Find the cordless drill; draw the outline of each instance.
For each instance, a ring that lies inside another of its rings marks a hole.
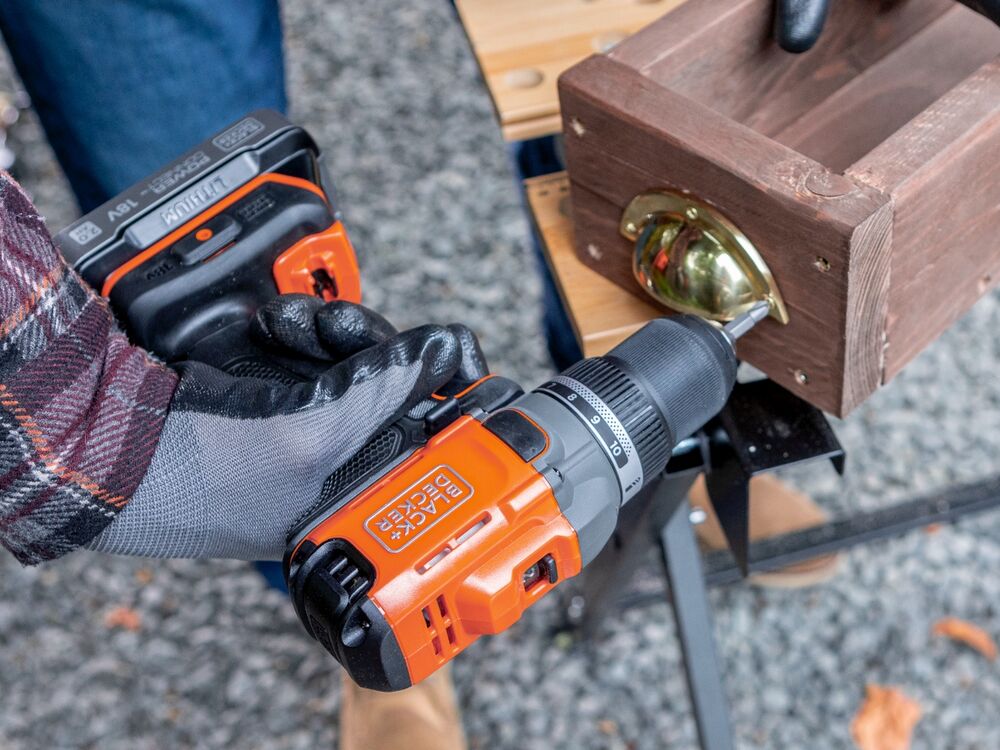
[[[384,430],[327,478],[322,490],[289,539],[283,564],[292,602],[306,630],[337,659],[360,686],[380,690],[400,690],[424,679],[482,635],[501,632],[518,620],[525,609],[595,558],[613,534],[621,507],[661,473],[676,442],[697,430],[724,406],[736,378],[735,340],[769,312],[761,302],[722,329],[691,315],[656,319],[604,356],[582,360],[527,394],[509,379],[493,375],[471,383],[453,383]],[[105,293],[135,340],[169,361],[200,358],[238,375],[283,379],[294,378],[255,347],[246,331],[250,315],[270,298],[287,291],[310,292],[326,299],[358,299],[360,292],[356,261],[322,183],[318,150],[305,132],[270,112],[257,112],[214,137],[167,168],[64,230],[56,239],[87,280]]]

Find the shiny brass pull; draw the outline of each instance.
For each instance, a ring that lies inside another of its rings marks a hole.
[[[620,233],[635,243],[633,270],[636,279],[649,295],[662,304],[678,312],[695,314],[716,321],[730,321],[760,301],[766,301],[770,308],[769,316],[787,325],[788,314],[772,274],[752,242],[734,225],[713,207],[682,193],[664,190],[646,192],[635,197],[625,209],[620,224]]]

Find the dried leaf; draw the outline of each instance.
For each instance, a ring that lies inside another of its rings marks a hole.
[[[859,750],[909,750],[913,731],[922,714],[922,709],[918,703],[895,688],[869,684],[866,689],[866,699],[860,708],[851,725],[851,734]]]
[[[138,631],[141,627],[142,623],[140,614],[135,610],[125,606],[121,606],[110,611],[105,615],[104,622],[105,626],[109,629],[119,628],[131,631]]]
[[[603,719],[598,722],[598,728],[601,733],[608,736],[615,735],[618,731],[618,725],[615,721],[607,719]]]
[[[143,567],[135,571],[135,578],[138,583],[143,586],[147,585],[153,581],[153,572],[148,568]]]
[[[934,635],[943,636],[962,643],[978,651],[990,661],[996,660],[998,653],[997,645],[991,636],[983,629],[966,621],[956,618],[945,618],[935,624],[932,631]]]

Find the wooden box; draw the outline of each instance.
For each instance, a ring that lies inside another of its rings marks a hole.
[[[618,234],[622,209],[640,192],[660,188],[689,191],[723,213],[751,239],[772,271],[789,312],[787,326],[768,319],[741,342],[739,355],[812,403],[836,415],[845,415],[896,373],[1000,279],[1000,28],[950,0],[840,0],[833,2],[825,31],[816,48],[802,55],[785,54],[771,40],[772,0],[690,0],[605,54],[593,56],[564,73],[559,84],[578,257],[625,289],[646,297],[632,275],[633,244]]]

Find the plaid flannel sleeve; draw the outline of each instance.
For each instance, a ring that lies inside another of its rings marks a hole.
[[[56,558],[91,540],[118,515],[140,483],[153,456],[177,380],[173,371],[151,359],[142,349],[132,346],[116,327],[110,309],[67,266],[55,248],[43,222],[23,192],[6,173],[0,172],[0,542],[26,565]]]

